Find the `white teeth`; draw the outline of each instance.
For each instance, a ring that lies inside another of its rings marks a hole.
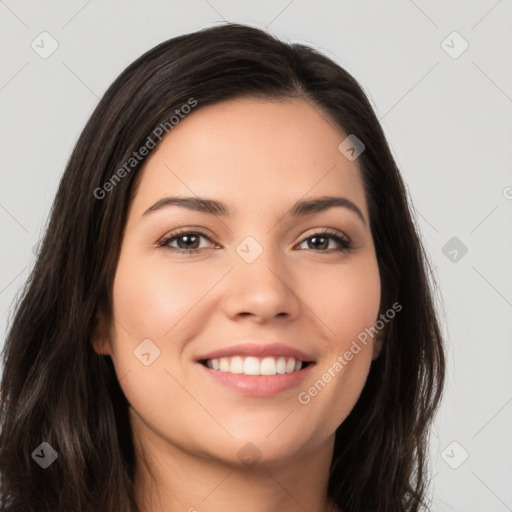
[[[278,374],[282,374],[286,373],[286,360],[284,357],[280,357],[277,361],[276,367],[276,371]]]
[[[263,375],[275,375],[276,373],[276,362],[274,358],[272,357],[266,357],[261,361],[260,366],[260,373]]]
[[[259,374],[260,366],[259,360],[255,357],[246,357],[243,366],[243,373],[247,375],[257,375]]]
[[[232,373],[240,374],[244,372],[243,367],[244,369],[244,365],[242,357],[238,356],[234,356],[236,357],[231,358],[230,369],[228,370]]]
[[[223,372],[228,372],[237,374],[254,375],[270,375],[292,373],[301,370],[303,363],[301,360],[296,360],[292,358],[281,357],[277,358],[273,357],[265,357],[261,359],[251,356],[247,357],[237,356],[232,357],[224,357],[216,359],[206,360],[206,366],[211,369]]]

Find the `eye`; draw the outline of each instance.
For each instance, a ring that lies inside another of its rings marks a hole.
[[[203,238],[211,241],[211,239],[205,234],[199,231],[188,231],[184,229],[173,233],[161,240],[158,244],[161,247],[165,247],[178,252],[191,254],[201,250],[205,247],[199,247],[200,239]],[[177,247],[170,245],[176,241],[179,247]]]
[[[323,230],[323,231],[315,233],[307,237],[300,245],[304,244],[306,242],[311,241],[312,243],[307,245],[312,245],[313,248],[320,248],[320,251],[313,249],[315,253],[316,252],[327,252],[328,247],[331,240],[332,240],[338,244],[339,248],[328,252],[345,252],[351,249],[352,245],[349,239],[335,231],[327,230]]]

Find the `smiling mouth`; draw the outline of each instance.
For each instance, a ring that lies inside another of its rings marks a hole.
[[[255,376],[264,375],[264,376],[296,373],[315,363],[311,361],[304,361],[296,359],[292,357],[273,357],[269,356],[261,358],[250,356],[235,356],[231,357],[225,357],[210,359],[199,360],[202,365],[212,370],[226,373],[250,375]]]

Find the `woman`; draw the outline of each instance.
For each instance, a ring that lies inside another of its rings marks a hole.
[[[416,511],[428,506],[428,432],[441,398],[445,375],[443,342],[434,305],[429,264],[410,211],[405,188],[375,114],[357,81],[331,60],[306,46],[284,43],[259,29],[230,23],[168,40],[137,59],[111,84],[82,132],[63,175],[37,262],[19,302],[3,350],[4,373],[1,384],[0,468],[3,511],[124,511],[227,510]]]

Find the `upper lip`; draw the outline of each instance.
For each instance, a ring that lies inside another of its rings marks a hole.
[[[217,359],[222,357],[243,356],[266,357],[264,356],[277,357],[288,357],[307,362],[314,362],[314,358],[311,356],[291,346],[280,343],[268,343],[264,344],[256,342],[248,342],[229,346],[215,350],[198,357],[198,361]]]

